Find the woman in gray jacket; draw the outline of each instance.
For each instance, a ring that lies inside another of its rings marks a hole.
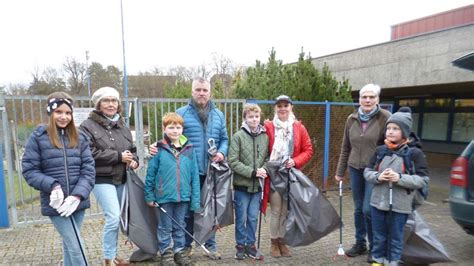
[[[136,155],[136,149],[133,142],[131,133],[120,114],[121,106],[118,91],[110,87],[102,87],[95,92],[92,96],[92,100],[95,105],[95,110],[92,111],[87,119],[81,125],[81,129],[88,134],[91,140],[91,150],[95,161],[96,171],[96,180],[93,192],[105,215],[105,222],[103,236],[103,253],[106,265],[128,265],[129,263],[125,260],[117,258],[117,243],[119,230],[120,216],[120,204],[122,193],[126,179],[126,167],[134,169],[138,167],[138,158]]]

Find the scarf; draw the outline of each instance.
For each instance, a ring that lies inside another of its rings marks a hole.
[[[367,114],[362,110],[362,107],[359,107],[358,110],[359,119],[363,122],[367,122],[368,121],[377,114],[380,110],[380,108],[378,104],[377,103],[376,107]]]
[[[403,139],[402,142],[398,143],[394,143],[390,141],[387,139],[385,139],[384,142],[387,147],[391,150],[395,150],[394,151],[399,149],[404,145],[409,143],[409,140],[407,139]]]
[[[270,161],[282,161],[288,159],[292,153],[292,148],[293,128],[293,124],[295,120],[295,116],[291,112],[289,119],[284,122],[279,119],[276,114],[274,117],[273,122],[275,129],[275,138],[272,150],[270,156]]]
[[[105,117],[109,120],[115,122],[117,122],[120,118],[120,114],[116,113],[113,117],[110,117],[104,114],[103,113],[104,117]]]
[[[199,105],[192,99],[191,101],[191,105],[196,109],[198,116],[201,122],[205,125],[207,125],[210,109],[210,103],[209,101],[205,107],[203,107]]]

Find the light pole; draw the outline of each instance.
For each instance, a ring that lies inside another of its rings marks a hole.
[[[128,110],[129,106],[128,101],[128,80],[126,68],[125,50],[124,31],[123,9],[122,1],[123,0],[120,0],[121,12],[121,21],[122,37],[123,57],[123,71],[124,69],[123,86],[124,90],[125,106],[124,111],[126,124],[129,125],[129,121]]]

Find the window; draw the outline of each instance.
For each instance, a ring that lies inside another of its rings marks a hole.
[[[405,106],[414,107],[418,107],[419,105],[419,99],[400,99],[399,102],[399,106]]]
[[[425,99],[425,105],[424,103],[425,108],[449,108],[451,103],[451,99],[449,98],[437,98],[435,99]]]
[[[474,107],[474,99],[456,99],[455,102],[455,107]]]
[[[412,127],[412,131],[416,133],[418,136],[418,125],[419,117],[419,113],[412,113],[412,120],[413,122]]]
[[[447,139],[448,117],[448,113],[424,113],[423,118],[423,128],[422,139],[431,140],[435,140],[446,141]]]
[[[474,137],[474,113],[455,113],[454,116],[453,128],[452,133],[452,141],[467,142],[471,141]]]

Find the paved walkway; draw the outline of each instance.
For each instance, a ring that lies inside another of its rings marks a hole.
[[[336,231],[309,246],[296,248],[292,248],[293,257],[276,259],[269,256],[269,216],[267,220],[263,222],[261,248],[266,256],[264,262],[256,262],[252,260],[236,261],[234,257],[234,230],[233,226],[222,229],[217,235],[219,250],[223,254],[223,259],[218,261],[212,261],[200,255],[200,249],[196,249],[192,259],[199,265],[236,264],[250,264],[313,265],[364,265],[366,256],[344,260],[333,261],[333,257],[336,253],[339,242],[339,232]],[[23,226],[13,229],[6,229],[0,230],[0,265],[58,265],[62,258],[61,241],[51,224]],[[443,202],[448,196],[449,187],[446,178],[432,181],[429,202],[420,208],[421,213],[437,236],[444,245],[453,259],[462,264],[474,264],[474,237],[464,233],[450,217],[449,204]],[[101,253],[101,234],[103,223],[103,218],[90,218],[85,220],[82,234],[86,244],[86,251],[91,265],[98,265],[102,264]],[[351,193],[345,193],[343,200],[343,217],[345,225],[343,232],[343,244],[347,250],[353,242],[354,232]],[[120,235],[119,257],[128,258],[133,250],[124,244],[125,237]],[[338,211],[339,200],[336,192],[328,192],[327,196]],[[137,263],[137,265],[157,265],[157,263],[148,263]]]

